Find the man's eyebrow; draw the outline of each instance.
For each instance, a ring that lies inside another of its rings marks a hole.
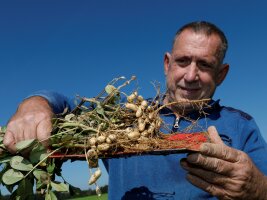
[[[182,58],[186,58],[187,59],[192,57],[187,55],[181,55],[177,54],[173,56],[175,60],[178,59]]]
[[[214,59],[210,60],[206,58],[202,58],[198,59],[198,61],[203,62],[205,62],[209,64],[216,65],[216,61],[218,60]]]

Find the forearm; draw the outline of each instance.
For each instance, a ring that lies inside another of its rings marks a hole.
[[[59,93],[51,91],[43,90],[35,92],[28,97],[27,98],[35,96],[39,96],[45,98],[48,102],[52,109],[55,114],[57,114],[61,113],[66,109],[70,110],[74,108],[74,102],[69,99],[65,96]]]
[[[49,102],[46,98],[39,96],[32,96],[25,99],[20,103],[18,107],[17,112],[19,111],[22,112],[26,112],[30,110],[33,111],[38,109],[41,108],[48,110],[50,110],[52,114],[53,113],[53,109]]]

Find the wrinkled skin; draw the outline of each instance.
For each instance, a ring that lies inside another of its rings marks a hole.
[[[48,103],[44,98],[36,96],[37,97],[32,97],[25,100],[21,103],[16,112],[13,116],[9,121],[7,125],[7,129],[4,138],[4,144],[10,152],[15,153],[16,151],[15,144],[21,141],[29,139],[37,139],[42,142],[47,147],[47,139],[50,135],[52,129],[52,125],[51,120],[53,115],[53,111]]]
[[[246,153],[226,146],[220,138],[215,127],[208,127],[208,131],[213,143],[206,143],[201,145],[200,152],[189,154],[186,158],[181,160],[181,166],[188,171],[187,178],[192,184],[217,197],[223,200],[235,199],[246,200],[254,200],[267,199],[267,178],[260,172]]]

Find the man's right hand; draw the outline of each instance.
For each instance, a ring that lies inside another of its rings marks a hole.
[[[48,144],[48,140],[47,140],[51,133],[52,128],[52,124],[51,120],[53,116],[53,111],[48,102],[45,98],[39,96],[35,96],[27,99],[22,102],[19,106],[16,112],[8,122],[6,131],[3,142],[5,146],[11,153],[15,153],[16,149],[15,144],[21,141],[29,139],[36,139],[42,142],[46,147]]]

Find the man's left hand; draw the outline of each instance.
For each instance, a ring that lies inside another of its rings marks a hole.
[[[192,184],[217,197],[220,199],[267,199],[267,178],[258,169],[246,153],[227,146],[223,142],[220,138],[215,127],[212,126],[207,129],[213,143],[206,143],[202,144],[198,153],[192,153],[187,156],[187,158],[181,160],[181,166],[188,171],[187,178]]]

